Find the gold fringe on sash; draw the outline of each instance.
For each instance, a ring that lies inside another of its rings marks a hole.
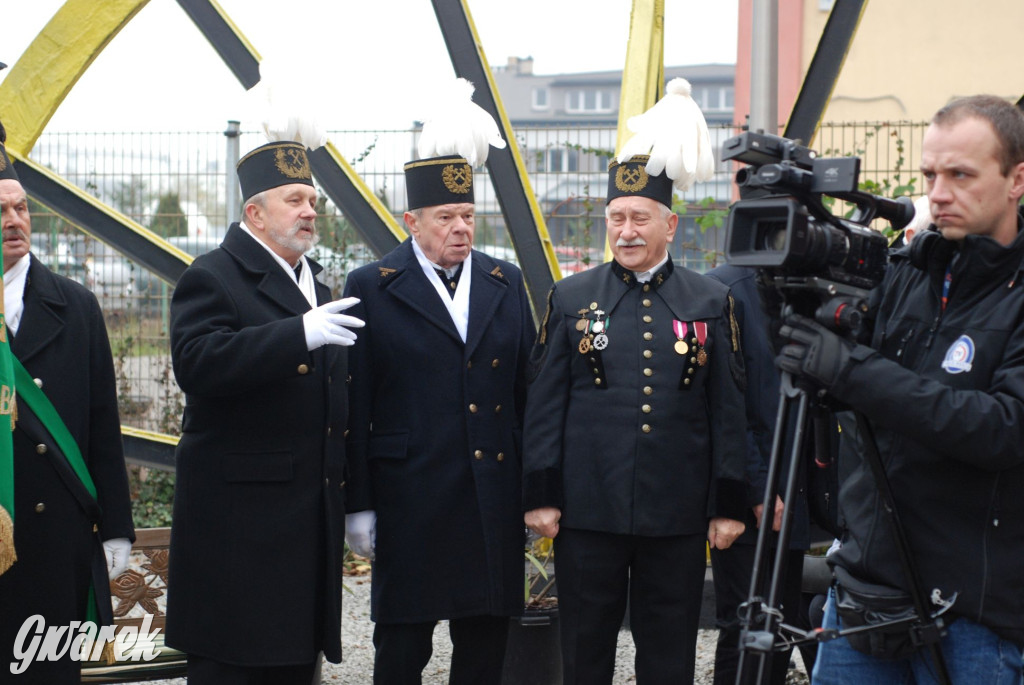
[[[5,508],[0,507],[0,574],[6,572],[17,560],[14,544],[14,532],[13,521]]]

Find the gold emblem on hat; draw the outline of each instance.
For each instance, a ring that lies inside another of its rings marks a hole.
[[[311,173],[307,157],[304,151],[292,147],[282,148],[275,149],[275,163],[278,170],[285,176],[289,178],[302,179],[311,179]]]
[[[445,186],[450,192],[460,194],[468,193],[472,185],[472,169],[468,164],[458,165],[450,165],[445,166],[442,172],[442,180]]]
[[[626,165],[621,165],[616,172],[615,181],[616,188],[623,192],[633,193],[638,192],[644,189],[648,183],[649,177],[646,171],[642,166],[630,167]]]

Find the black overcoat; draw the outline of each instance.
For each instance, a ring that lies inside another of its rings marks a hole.
[[[479,615],[516,615],[522,612],[524,590],[520,444],[528,357],[535,328],[519,268],[474,250],[471,262],[471,288],[467,341],[463,343],[444,304],[422,270],[408,240],[382,259],[349,274],[345,293],[363,300],[353,311],[367,322],[351,353],[349,458],[352,466],[351,512],[370,508],[377,512],[376,558],[373,565],[372,618],[385,623],[419,622]]]
[[[98,598],[109,606],[109,592],[100,540],[116,538],[135,540],[121,438],[113,360],[103,317],[95,296],[81,285],[52,272],[32,256],[23,297],[24,309],[17,335],[11,338],[11,349],[50,400],[77,443],[97,490],[98,507],[22,401],[18,399],[18,423],[13,435],[15,467],[15,544],[19,559],[0,579],[0,631],[1,657],[8,655],[15,636],[27,616],[42,614],[48,626],[68,626],[71,622],[84,620],[89,584],[96,577]],[[65,682],[47,669],[60,666],[39,662],[30,667],[24,677],[36,676],[36,682]],[[70,664],[72,673],[78,672],[78,663]],[[10,661],[3,660],[5,672]]]
[[[538,374],[530,386],[524,437],[524,505],[527,510],[548,506],[561,508],[561,526],[622,535],[661,536],[692,535],[706,532],[709,517],[720,516],[741,520],[746,507],[745,464],[745,421],[741,343],[726,287],[694,272],[669,265],[648,284],[638,284],[632,274],[611,262],[569,277],[553,286],[535,352]],[[606,327],[607,348],[580,350],[580,341],[598,320]],[[687,324],[686,354],[677,353],[673,320]],[[699,362],[695,324],[706,324],[705,365]]]
[[[346,392],[346,352],[334,344],[307,352],[301,315],[311,308],[294,281],[256,240],[235,223],[219,248],[196,259],[178,281],[171,303],[171,343],[175,377],[187,396],[179,448],[171,541],[166,635],[168,644],[189,653],[241,665],[283,665],[313,662],[320,649],[330,661],[340,661],[341,558],[343,553]],[[329,288],[317,284],[318,303],[331,300]]]

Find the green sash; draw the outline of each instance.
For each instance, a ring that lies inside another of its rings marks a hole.
[[[53,405],[18,359],[11,355],[14,371],[14,378],[17,395],[21,397],[29,408],[40,420],[63,454],[74,472],[93,499],[97,500],[97,492],[93,481],[89,473],[78,445]],[[98,625],[99,614],[94,586],[90,583],[86,620]]]

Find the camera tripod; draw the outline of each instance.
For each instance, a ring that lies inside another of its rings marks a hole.
[[[766,683],[770,674],[768,666],[770,654],[813,642],[822,643],[846,636],[905,625],[915,645],[926,648],[935,667],[938,683],[950,685],[951,681],[938,641],[943,635],[944,621],[941,617],[955,601],[955,596],[934,613],[928,610],[925,593],[918,575],[870,424],[862,414],[856,412],[858,432],[865,447],[865,458],[872,471],[891,532],[895,540],[901,565],[915,610],[912,617],[839,630],[819,629],[808,631],[783,623],[779,605],[783,573],[793,519],[793,506],[809,420],[812,420],[814,453],[818,459],[830,452],[830,438],[824,416],[828,409],[821,401],[825,394],[799,384],[788,372],[782,372],[779,403],[763,502],[764,517],[758,532],[748,600],[740,608],[741,635],[737,683],[745,683],[752,673],[756,673],[756,684]],[[810,315],[841,333],[850,334],[859,327],[863,300],[858,290],[837,294],[836,284],[817,281],[782,279],[783,288],[796,287],[795,303],[810,308]],[[784,447],[790,441],[791,447],[783,498],[784,506],[766,598],[761,596],[766,557],[770,552],[770,513],[774,508]],[[796,407],[795,427],[789,436],[790,413]],[[814,306],[820,301],[819,292],[832,296],[824,305]]]

